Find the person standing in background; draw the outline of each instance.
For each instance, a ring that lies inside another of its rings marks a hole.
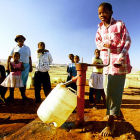
[[[25,94],[26,90],[26,85],[29,73],[30,72],[32,72],[32,65],[31,52],[29,47],[24,44],[24,43],[26,39],[23,35],[17,35],[15,39],[16,43],[17,41],[17,46],[13,48],[13,50],[11,52],[10,56],[8,57],[7,64],[7,70],[9,70],[9,64],[12,57],[14,53],[15,52],[19,52],[20,56],[20,61],[23,62],[24,70],[23,70],[21,75],[24,87],[20,88],[22,95],[22,97],[25,101],[27,98]],[[11,90],[9,98],[11,97],[12,99],[12,92]]]
[[[68,81],[72,79],[72,75],[70,70],[72,66],[73,68],[74,64],[74,55],[72,54],[70,54],[68,55],[71,62],[71,64],[70,62],[67,66],[67,74],[68,72],[67,81]]]
[[[23,63],[19,61],[20,57],[20,56],[19,52],[15,52],[13,55],[13,62],[10,62],[9,64],[9,68],[10,72],[9,74],[2,83],[1,85],[4,87],[9,87],[10,89],[10,95],[7,99],[6,101],[9,102],[11,101],[12,103],[14,100],[14,90],[15,88],[19,88],[22,96],[24,94],[21,92],[25,92],[22,90],[23,86],[23,82],[21,78],[21,72],[24,70]]]
[[[89,82],[90,91],[89,92],[89,101],[92,106],[93,104],[93,107],[97,108],[96,105],[97,101],[99,102],[101,99],[102,96],[103,100],[104,106],[106,105],[105,96],[104,90],[103,87],[103,67],[97,66],[95,67],[93,67],[93,71],[90,77]],[[100,50],[96,49],[95,49],[94,53],[95,57],[92,60],[92,64],[103,64],[103,62],[101,58],[100,57]]]
[[[0,65],[0,84],[5,80],[6,76],[5,67],[2,65]],[[0,85],[0,100],[3,102],[5,102],[5,96],[7,89],[7,88]]]
[[[39,103],[41,102],[40,92],[41,90],[41,86],[43,83],[43,88],[45,96],[47,97],[51,90],[51,87],[50,76],[48,72],[50,68],[49,65],[53,63],[52,62],[53,60],[51,55],[49,51],[45,49],[45,43],[43,42],[39,42],[38,44],[37,57],[38,55],[37,59],[36,70],[34,77],[34,81],[35,93],[35,99],[36,101],[34,102]]]
[[[75,57],[72,53],[71,55],[70,53],[69,58],[73,58],[71,59],[72,63],[69,64],[67,68],[68,76],[67,81],[71,80],[73,77],[77,76],[76,63],[79,63],[80,59],[78,55],[75,55]],[[69,87],[70,87],[76,90],[77,90],[77,86],[76,83],[73,82],[68,85],[66,86]]]

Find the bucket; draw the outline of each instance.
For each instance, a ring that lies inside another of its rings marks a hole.
[[[77,98],[76,91],[71,88],[67,88],[63,85],[62,84],[58,84],[51,92],[41,104],[38,109],[37,112],[38,117],[45,123],[53,123],[55,127],[60,127],[67,119],[73,111],[77,105]]]

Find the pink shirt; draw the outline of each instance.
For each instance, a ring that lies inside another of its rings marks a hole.
[[[106,67],[104,67],[104,74],[121,75],[125,74],[130,73],[132,68],[130,64],[130,61],[128,51],[130,47],[131,41],[129,34],[126,28],[124,23],[123,22],[118,20],[118,21],[112,18],[111,21],[110,25],[107,27],[101,22],[99,25],[99,27],[96,34],[96,44],[98,49],[101,50],[101,57],[103,61],[104,64],[107,64],[107,60],[108,54],[106,49],[102,46],[105,44],[111,44],[110,51],[110,65]],[[113,63],[119,63],[117,62],[121,62],[122,66],[119,68],[114,67]]]
[[[13,62],[11,62],[11,64],[13,67],[14,68],[21,68],[22,66],[22,62],[20,62],[17,64],[16,64]],[[21,75],[21,71],[19,70],[20,71],[12,72],[11,71],[12,75],[14,75],[20,76]]]

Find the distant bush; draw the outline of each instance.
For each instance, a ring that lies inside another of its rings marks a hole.
[[[53,78],[52,80],[51,78],[51,83],[54,84],[65,83],[67,81],[65,79],[57,78]]]

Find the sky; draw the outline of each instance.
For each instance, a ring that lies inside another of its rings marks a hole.
[[[122,20],[125,24],[129,32],[132,41],[131,46],[129,51],[131,63],[134,69],[140,70],[140,48],[139,50],[140,44],[140,7],[139,9],[140,1],[138,0],[105,0],[107,1],[99,0],[0,0],[0,59],[7,59],[13,47],[16,46],[16,42],[14,40],[16,35],[21,34],[26,37],[25,45],[30,46],[31,52],[32,60],[36,62],[36,56],[37,44],[41,41],[45,42],[47,48],[50,52],[53,58],[53,64],[67,64],[69,61],[68,54],[72,53],[75,55],[79,55],[81,59],[85,63],[91,63],[92,58],[94,55],[94,51],[96,47],[95,42],[95,35],[100,21],[98,17],[98,7],[100,3],[104,2],[108,2],[112,4],[113,10],[113,17],[116,19]]]

